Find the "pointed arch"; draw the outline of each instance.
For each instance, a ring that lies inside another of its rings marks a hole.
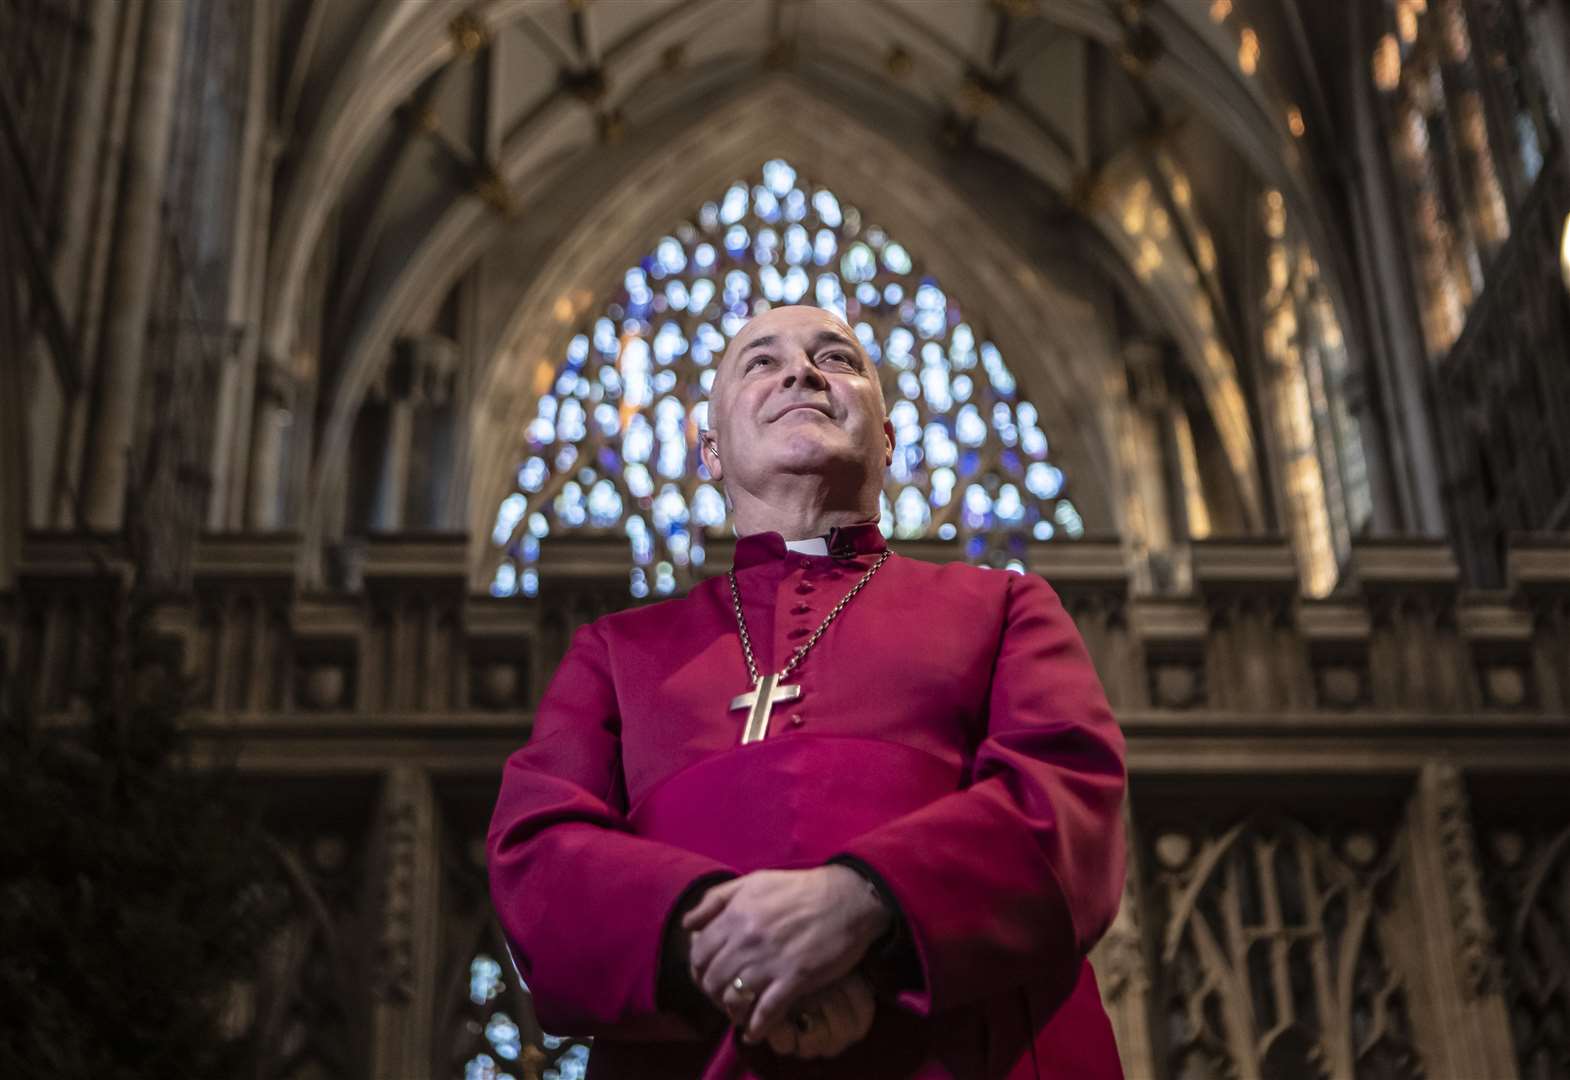
[[[1022,567],[1029,541],[1083,535],[1084,523],[1050,454],[1037,409],[982,325],[967,320],[967,307],[876,221],[782,159],[772,159],[698,206],[624,273],[620,287],[581,321],[561,360],[534,370],[538,394],[514,491],[502,500],[489,535],[503,554],[490,590],[496,595],[537,592],[540,539],[585,528],[628,537],[633,595],[673,592],[683,567],[702,565],[706,539],[730,525],[726,501],[701,464],[697,443],[719,356],[750,315],[776,305],[802,303],[827,308],[852,324],[882,381],[896,435],[892,466],[884,480],[883,531],[904,539],[961,539],[967,559]]]

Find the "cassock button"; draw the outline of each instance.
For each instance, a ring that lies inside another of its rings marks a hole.
[[[804,724],[804,717],[800,715],[797,715],[791,718],[791,725],[798,727]]]
[[[799,601],[792,610],[794,614],[806,614],[812,610],[805,601]]]
[[[788,636],[792,638],[798,638],[806,636],[809,632],[809,630],[805,628],[799,627],[789,632]]]
[[[810,569],[813,565],[810,559],[806,557],[801,557],[798,564],[804,569]]]
[[[800,594],[808,594],[814,591],[814,586],[804,582],[797,586],[796,591]]]

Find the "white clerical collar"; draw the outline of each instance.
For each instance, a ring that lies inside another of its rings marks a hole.
[[[828,555],[828,545],[826,537],[820,536],[803,539],[785,541],[786,550],[797,552],[802,554],[824,556]]]

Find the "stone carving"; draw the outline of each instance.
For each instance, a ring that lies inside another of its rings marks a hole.
[[[1495,922],[1500,929],[1504,983],[1521,1077],[1537,1080],[1570,1074],[1570,941],[1570,830],[1563,817],[1554,825],[1501,826],[1488,832],[1483,858]]]
[[[378,994],[383,1000],[406,1002],[412,998],[414,983],[413,958],[415,923],[415,899],[413,895],[417,853],[417,808],[410,802],[402,799],[390,802],[384,817],[384,863],[381,880],[382,914],[377,942],[374,983]]]
[[[1158,978],[1158,1010],[1165,1015],[1163,1056],[1173,1077],[1419,1077],[1424,1074],[1408,1030],[1405,980],[1390,964],[1383,943],[1391,913],[1389,896],[1399,863],[1395,839],[1359,831],[1332,841],[1292,821],[1254,820],[1209,835],[1177,829],[1159,830],[1151,846],[1156,908],[1164,919]]]
[[[1430,769],[1438,838],[1442,855],[1451,919],[1462,950],[1462,981],[1465,992],[1473,999],[1494,988],[1497,972],[1492,930],[1488,921],[1474,853],[1474,843],[1465,790],[1458,770],[1453,765],[1432,765]]]

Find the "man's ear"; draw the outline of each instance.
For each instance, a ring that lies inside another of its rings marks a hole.
[[[891,466],[895,441],[894,427],[890,418],[886,417],[883,423],[883,430],[885,437],[885,468]]]
[[[701,448],[707,459],[707,467],[712,478],[718,481],[722,479],[723,467],[719,455],[717,443],[711,435],[705,434],[700,436]]]

